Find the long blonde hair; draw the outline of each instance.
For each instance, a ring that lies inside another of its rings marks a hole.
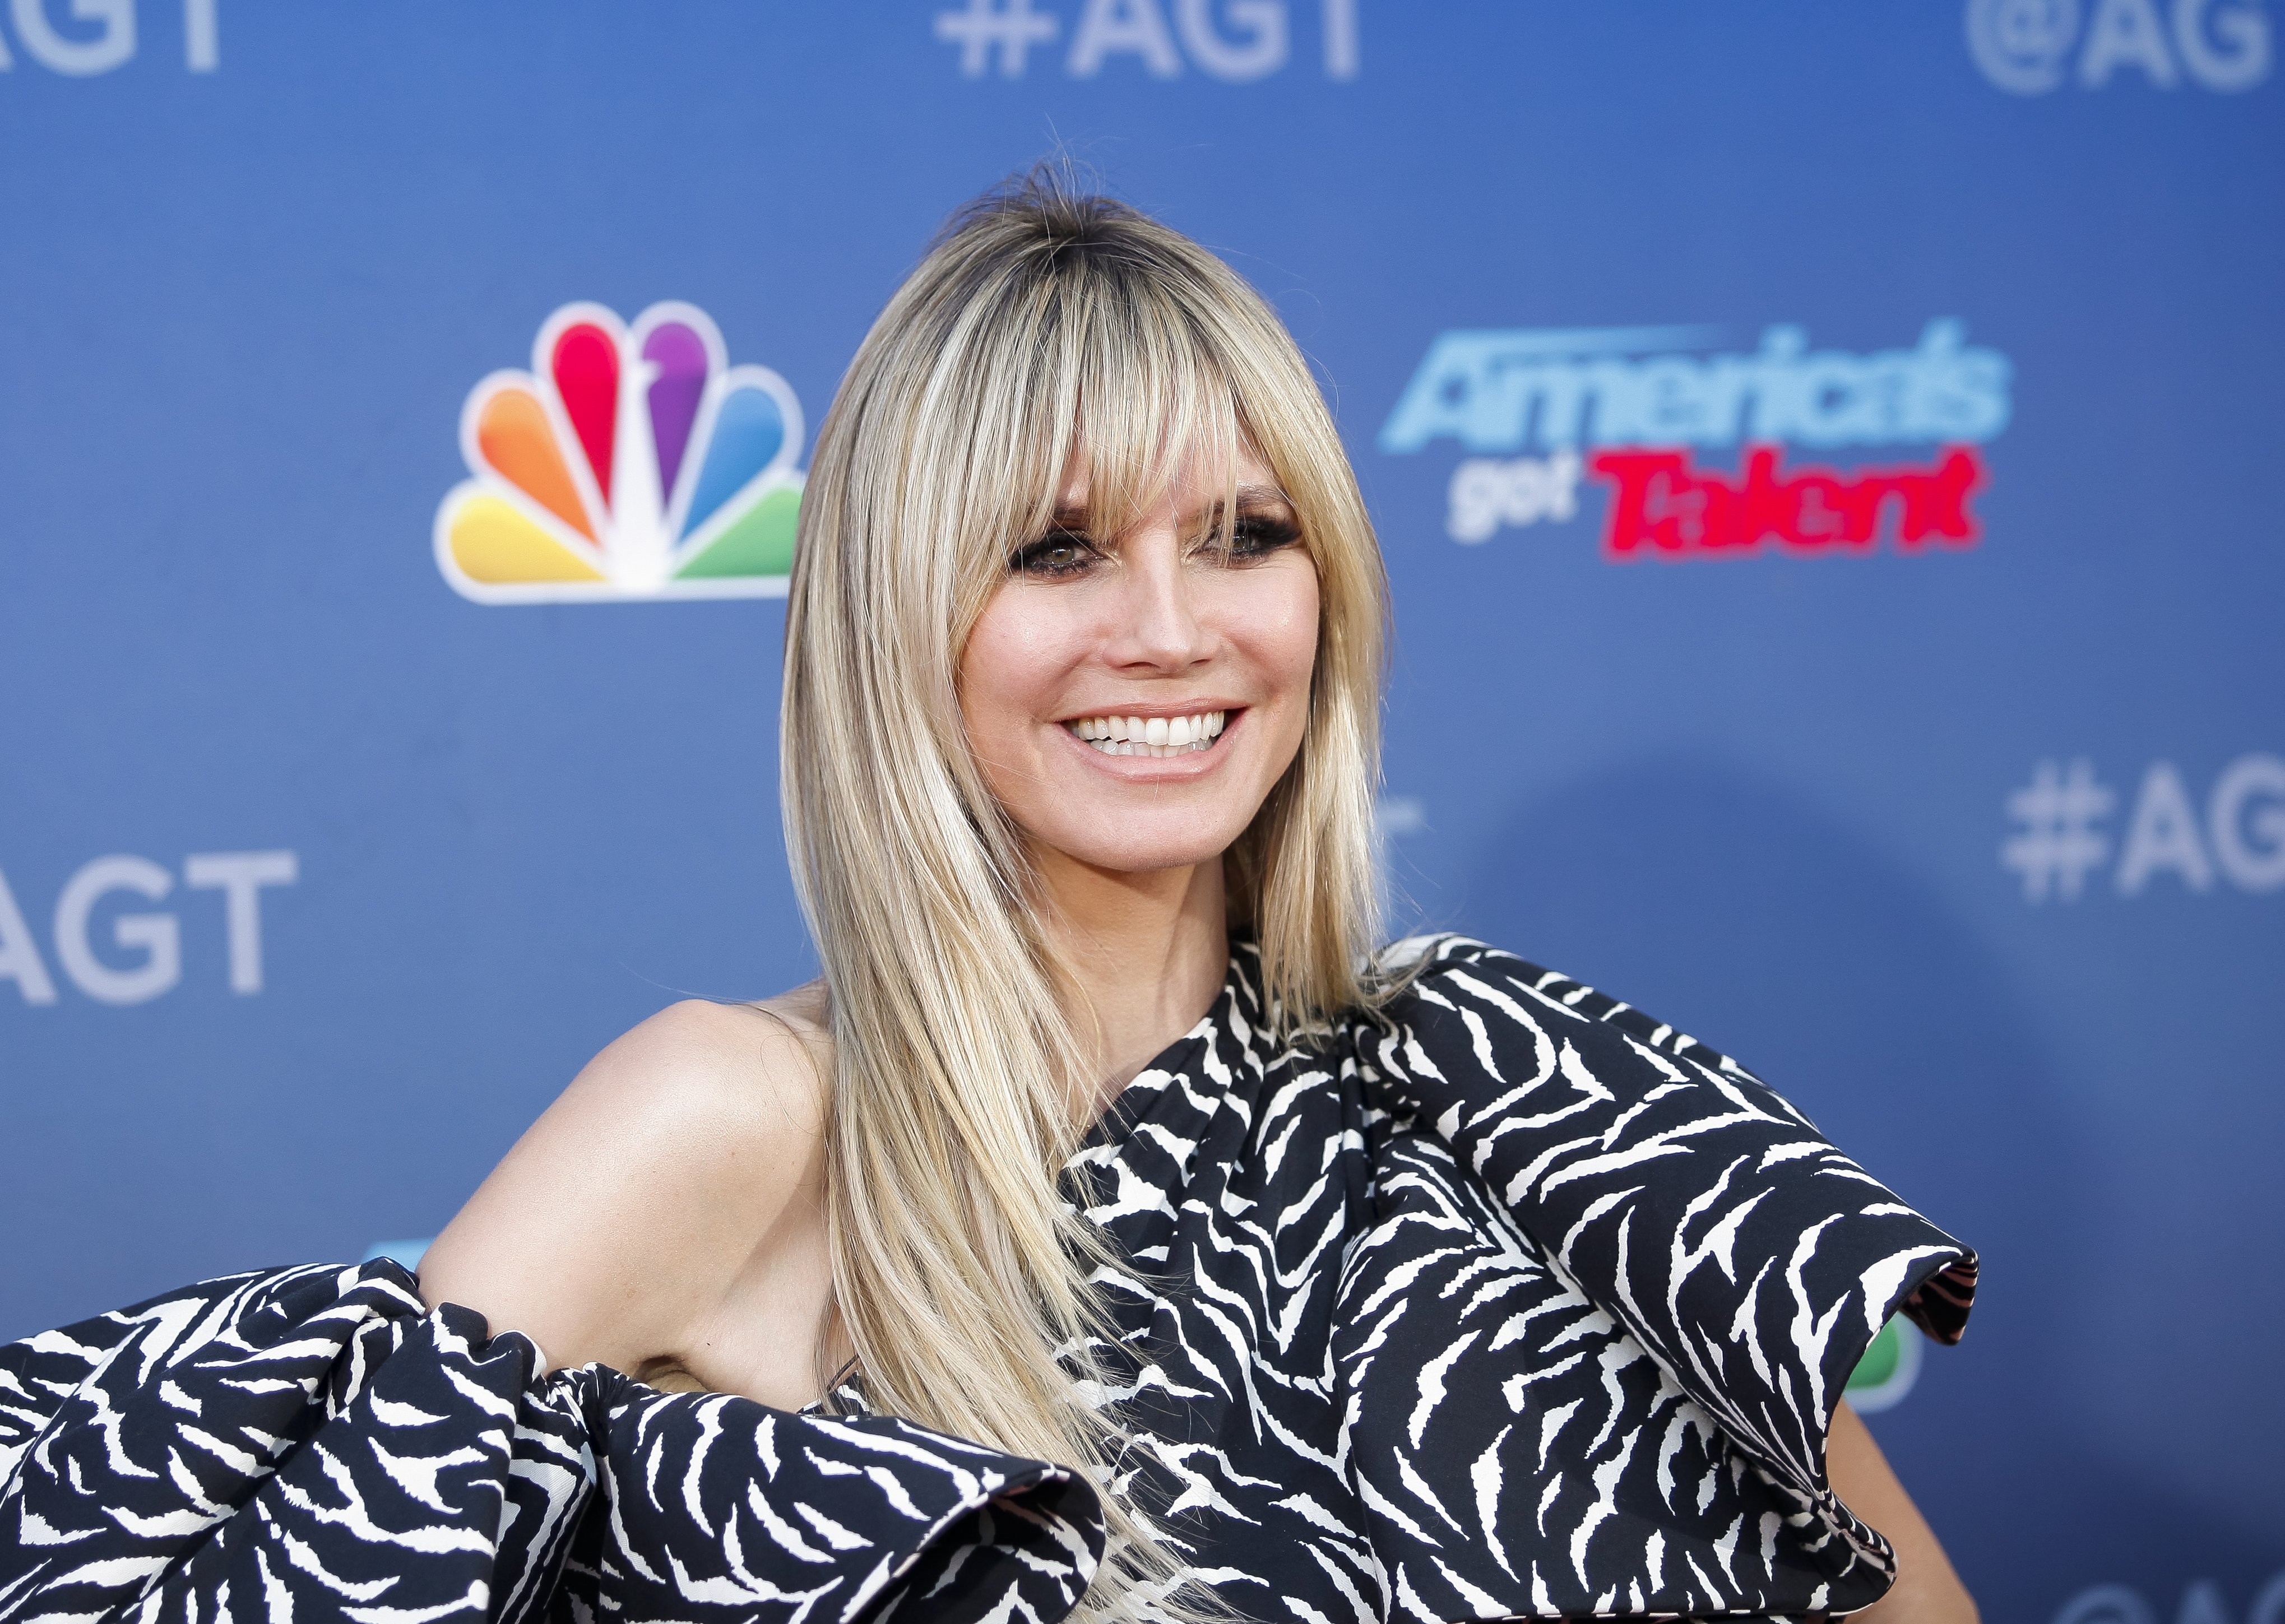
[[[781,792],[795,875],[829,992],[832,1032],[828,1183],[836,1299],[873,1403],[926,1425],[1088,1471],[1103,1493],[1115,1549],[1084,1606],[1097,1619],[1195,1611],[1152,1519],[1120,1490],[1119,1417],[1086,1401],[1104,1317],[1088,1282],[1104,1243],[1058,1194],[1057,1174],[1085,1130],[1080,1102],[1095,1099],[1018,831],[987,791],[964,737],[955,674],[966,637],[1020,547],[1048,529],[1059,480],[1076,446],[1087,459],[1090,530],[1114,536],[1152,498],[1182,452],[1254,451],[1290,497],[1320,581],[1320,627],[1307,725],[1298,756],[1224,861],[1231,922],[1257,934],[1273,1026],[1291,1035],[1371,998],[1362,972],[1378,930],[1370,828],[1387,598],[1378,547],[1334,425],[1302,356],[1265,302],[1219,259],[1181,234],[1044,169],[982,198],[955,216],[863,341],[821,428],[805,493],[788,615]]]

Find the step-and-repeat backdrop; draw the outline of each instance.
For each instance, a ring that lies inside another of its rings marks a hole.
[[[1988,1300],[1957,1352],[1892,1337],[1861,1377],[1873,1426],[1993,1618],[2053,1624],[2285,1624],[2284,1223],[2285,705],[2278,435],[2285,417],[2285,40],[2259,0],[979,0],[249,4],[245,0],[9,0],[0,38],[0,1336],[20,1336],[208,1273],[410,1246],[435,1230],[593,1049],[676,996],[761,996],[811,975],[774,807],[782,590],[812,430],[866,326],[950,208],[1054,149],[1226,255],[1273,301],[1321,370],[1383,535],[1399,616],[1381,823],[1391,893],[1405,920],[1466,930],[1609,988],[1746,1059],[1909,1198],[1985,1251]]]

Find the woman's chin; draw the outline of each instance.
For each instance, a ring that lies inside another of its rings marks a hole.
[[[1185,827],[1127,829],[1109,835],[1099,826],[1086,831],[1033,831],[1033,842],[1073,864],[1104,874],[1141,875],[1190,869],[1204,863],[1217,861],[1243,832],[1244,823],[1238,823],[1224,836],[1219,828],[1186,820]]]

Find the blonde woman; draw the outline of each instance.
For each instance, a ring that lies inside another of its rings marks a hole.
[[[0,1353],[0,1614],[177,1617],[1088,1620],[1229,1616],[1309,1623],[1524,1616],[1838,1612],[1971,1621],[1975,1609],[1840,1390],[1892,1311],[1956,1341],[1974,1283],[1974,1257],[1873,1182],[1745,1070],[1629,1007],[1480,944],[1441,937],[1378,951],[1370,845],[1386,594],[1374,539],[1332,423],[1300,354],[1264,302],[1213,255],[1137,213],[1037,176],[958,216],[865,340],[818,440],[789,614],[782,743],[785,825],[824,977],[758,1007],[678,1004],[612,1044],[517,1145],[408,1277],[390,1264],[239,1275]]]

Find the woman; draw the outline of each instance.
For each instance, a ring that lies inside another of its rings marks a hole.
[[[1130,210],[1038,177],[965,210],[889,305],[853,362],[816,447],[789,616],[783,742],[785,822],[824,978],[758,1007],[678,1004],[606,1048],[520,1142],[406,1279],[390,1265],[237,1277],[19,1345],[1,1359],[1,1612],[338,1613],[365,1620],[491,1616],[1362,1619],[1853,1611],[1970,1621],[1974,1606],[1839,1391],[1870,1337],[1897,1307],[1956,1341],[1974,1282],[1973,1256],[1888,1195],[1745,1071],[1624,1004],[1458,938],[1414,940],[1377,955],[1369,841],[1386,590],[1370,528],[1334,429],[1300,356],[1262,302],[1212,255]]]

